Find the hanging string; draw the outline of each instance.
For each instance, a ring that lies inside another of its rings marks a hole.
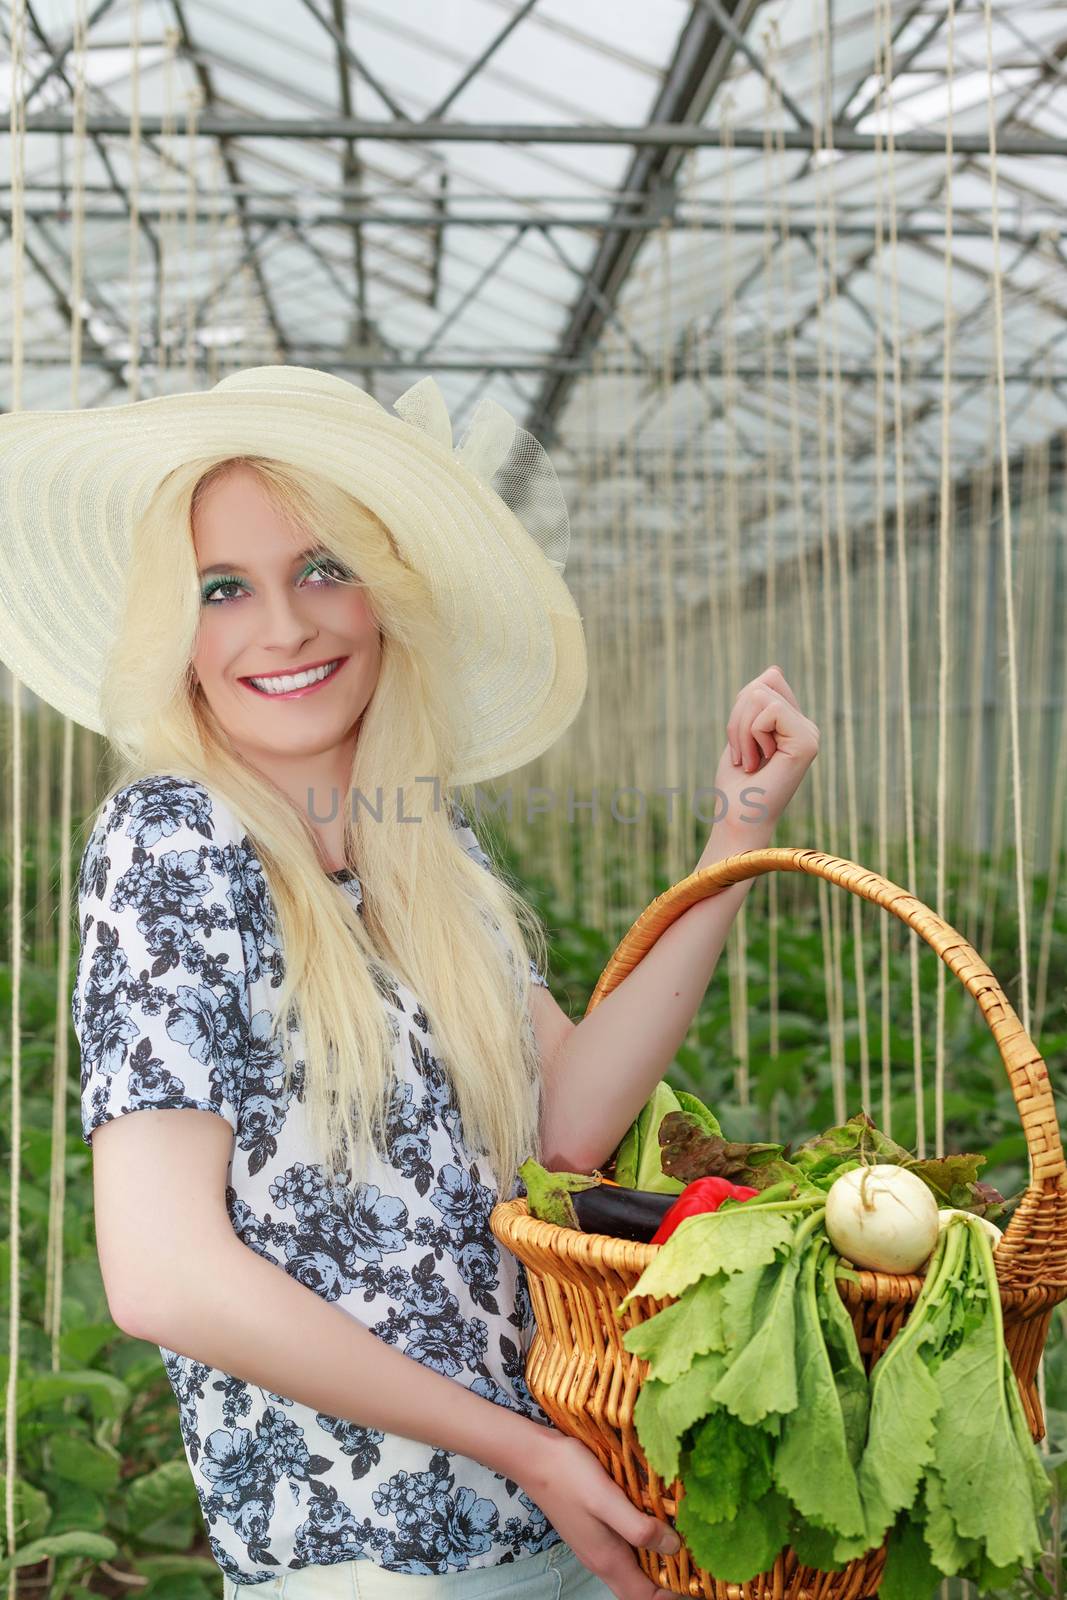
[[[837,824],[837,734],[838,708],[834,645],[833,588],[827,491],[829,472],[824,276],[826,261],[823,184],[816,184],[815,239],[817,382],[816,411],[818,446],[818,473],[822,619],[824,655],[824,707],[828,810],[826,833],[829,853],[840,855]],[[847,1115],[846,1072],[844,1045],[841,896],[832,896],[830,902],[829,1019],[832,1087],[835,1121],[843,1122]],[[822,110],[812,121],[813,165],[818,170],[821,154],[833,158],[823,144],[823,127],[831,126],[830,86],[826,80],[826,46],[823,5],[816,6],[812,47]]]
[[[814,688],[816,677],[814,607],[808,563],[803,482],[799,384],[797,372],[795,341],[787,331],[784,343],[787,374],[790,457],[790,506],[792,511],[801,632],[803,681]],[[795,297],[793,288],[789,198],[782,117],[777,115],[775,127],[776,188],[782,248],[781,253],[783,296],[787,330],[791,327]],[[831,887],[821,875],[816,881],[816,887],[826,1009],[830,1024],[832,1061],[835,1044],[831,942]],[[824,811],[828,808],[827,794],[829,786],[822,760],[817,760],[811,768],[814,825],[813,837],[822,836]],[[779,36],[778,22],[772,21],[769,28],[777,56]],[[794,899],[794,911],[800,903]]]
[[[62,1365],[61,1337],[65,1255],[66,1121],[69,1102],[69,1010],[68,975],[70,969],[72,864],[71,845],[74,723],[63,716],[60,785],[58,944],[55,975],[56,983],[49,1199],[45,1273],[44,1327],[49,1340],[52,1372],[58,1372]],[[85,190],[87,17],[86,0],[76,0],[73,39],[74,75],[72,116],[74,163],[72,204],[70,402],[73,409],[79,406],[83,319]],[[51,799],[51,781],[41,787],[46,807]],[[49,725],[39,710],[37,725],[43,729]],[[65,1398],[64,1409],[69,1409],[73,1397]]]
[[[854,631],[851,592],[849,541],[844,479],[845,446],[840,355],[836,212],[832,134],[832,85],[828,83],[824,103],[827,160],[817,165],[818,186],[823,195],[827,232],[827,270],[830,334],[831,382],[836,542],[841,626],[842,718],[845,752],[846,799],[848,819],[849,856],[853,861],[860,858],[855,738],[856,695],[854,691],[852,643]],[[863,919],[865,900],[855,895],[849,897],[853,934],[853,947],[860,1068],[861,1107],[869,1113],[871,1104]],[[830,38],[829,0],[822,0],[824,37]]]
[[[894,122],[891,0],[877,0],[882,24],[884,79],[878,93],[879,110],[884,102],[887,109],[886,139],[891,251],[892,319],[891,335],[894,405],[894,482],[898,595],[901,727],[903,746],[906,862],[905,884],[914,894],[917,889],[916,840],[914,797],[914,767],[911,718],[911,655],[905,478],[905,430],[902,367],[902,325],[899,289],[899,251]],[[919,936],[910,928],[908,934],[910,992],[912,1004],[913,1091],[916,1117],[916,1149],[920,1158],[926,1154],[919,958]]]
[[[167,305],[170,287],[170,272],[175,253],[173,239],[177,221],[177,204],[172,182],[176,167],[176,115],[174,85],[176,51],[181,36],[177,27],[164,27],[164,88],[160,146],[160,181],[161,185],[156,323],[157,344],[155,394],[164,394],[167,389],[166,376],[169,360],[167,318]]]
[[[18,1473],[17,1425],[19,1376],[21,1368],[21,1213],[22,1079],[21,1075],[23,910],[23,766],[21,682],[12,671],[11,681],[11,998],[10,1021],[11,1061],[11,1097],[9,1171],[9,1321],[5,1424],[5,1553],[11,1564],[7,1584],[9,1600],[16,1600],[18,1569],[14,1559],[17,1549],[15,1490]],[[11,158],[12,258],[12,412],[22,410],[24,282],[25,102],[27,90],[25,27],[25,0],[11,0],[11,64],[9,134]]]
[[[952,491],[951,468],[951,389],[953,298],[952,251],[953,229],[953,109],[955,0],[947,0],[947,14],[945,222],[942,407],[938,591],[938,635],[939,657],[938,692],[936,910],[939,917],[946,918],[945,887],[945,831],[947,792],[947,752],[948,684],[951,655],[948,602]],[[937,961],[935,1076],[935,1157],[944,1156],[945,1006],[947,973],[944,961]]]
[[[993,252],[994,341],[996,361],[1001,479],[1005,614],[1008,653],[1010,744],[1015,851],[1020,977],[1019,991],[1021,1020],[1025,1032],[1030,1033],[1030,1007],[1026,905],[1024,878],[1024,846],[1021,791],[1017,650],[1012,547],[1012,518],[1007,427],[1002,280],[998,202],[998,168],[996,148],[995,90],[993,70],[991,1],[984,0],[989,119],[991,224]]]
[[[874,135],[876,188],[874,257],[878,337],[874,341],[875,369],[875,526],[876,548],[876,677],[881,689],[878,695],[877,828],[878,869],[882,877],[889,877],[889,779],[888,686],[890,680],[886,626],[888,611],[886,533],[885,343],[881,333],[887,320],[885,286],[885,159],[881,94],[886,72],[879,17],[876,13],[873,70],[878,87]],[[881,1081],[881,1127],[889,1135],[892,1123],[892,1069],[890,967],[892,917],[879,918]]]
[[[140,127],[140,14],[141,0],[130,0],[130,174],[128,186],[130,209],[129,252],[129,285],[128,289],[130,364],[128,381],[130,402],[140,399],[140,340],[139,232],[141,132]]]
[[[732,94],[725,94],[722,103],[722,191],[723,195],[722,274],[724,300],[722,316],[723,340],[723,414],[725,449],[724,478],[724,503],[729,566],[729,591],[731,598],[727,629],[728,651],[728,683],[740,686],[746,670],[742,658],[740,631],[742,584],[740,553],[741,535],[738,495],[736,425],[736,336],[735,313],[736,291],[732,166],[733,162],[732,114],[734,104]],[[747,939],[746,900],[742,900],[731,928],[729,943],[731,1006],[736,1088],[740,1106],[748,1106],[750,1098],[750,1072],[748,1026]]]
[[[781,119],[781,99],[776,92],[778,81],[776,30],[767,28],[761,37],[767,66],[764,100],[763,179],[765,197],[763,238],[764,296],[764,436],[766,455],[765,569],[767,580],[765,661],[779,660],[788,654],[778,637],[777,592],[777,544],[778,458],[776,421],[773,412],[775,340],[775,231],[771,198],[773,194],[774,141],[772,131]],[[779,1076],[780,1037],[778,953],[779,931],[779,873],[773,872],[763,875],[767,885],[769,1046],[768,1051],[776,1084]],[[769,1141],[780,1142],[781,1096],[777,1088],[772,1092],[769,1109]]]
[[[197,213],[198,191],[197,142],[198,112],[204,98],[197,85],[187,95],[186,139],[187,161],[187,206],[185,252],[185,277],[186,299],[185,337],[186,387],[190,392],[196,388],[197,353],[196,348],[197,314],[195,294],[197,251]]]

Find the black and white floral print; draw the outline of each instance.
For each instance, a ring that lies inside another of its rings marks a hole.
[[[195,1108],[224,1117],[234,1132],[226,1203],[232,1227],[245,1244],[408,1355],[490,1400],[551,1426],[523,1380],[534,1320],[523,1266],[495,1240],[487,1217],[499,1198],[466,1143],[455,1100],[418,997],[382,966],[374,974],[396,1041],[396,1075],[388,1125],[388,1164],[377,1161],[358,1185],[331,1184],[309,1155],[299,1034],[290,1015],[297,1070],[287,1093],[280,1050],[270,1045],[273,997],[285,973],[262,865],[228,806],[198,783],[165,774],[131,783],[110,799],[86,844],[78,877],[80,953],[70,1008],[80,1045],[83,1140],[106,1121],[142,1109]],[[181,1431],[213,1556],[234,1583],[253,1586],[289,1569],[364,1558],[404,1574],[441,1574],[506,1563],[556,1544],[560,1535],[518,1485],[478,1461],[322,1413],[161,1346],[164,1366],[178,1402]],[[492,871],[460,806],[449,801],[455,834],[465,849]],[[363,908],[359,878],[344,871],[330,875]]]

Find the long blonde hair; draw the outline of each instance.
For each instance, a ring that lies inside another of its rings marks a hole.
[[[285,1022],[291,1008],[303,1031],[304,1093],[310,1131],[331,1181],[360,1181],[371,1147],[385,1158],[385,1125],[394,1077],[394,1037],[371,971],[381,961],[418,996],[429,1019],[439,1060],[454,1089],[467,1143],[488,1162],[499,1194],[511,1193],[517,1168],[532,1153],[540,1160],[541,1073],[529,1016],[530,956],[546,971],[546,939],[540,920],[495,861],[493,874],[468,856],[454,837],[446,797],[467,707],[457,702],[449,645],[425,579],[405,562],[384,523],[359,501],[315,473],[255,456],[195,459],[168,474],[136,526],[119,634],[109,660],[102,698],[105,732],[122,768],[89,825],[118,790],[141,777],[169,773],[199,781],[226,802],[258,855],[274,905],[286,972],[276,999],[272,1038],[280,1041],[288,1088],[295,1061]],[[345,802],[355,790],[382,818],[345,803],[344,859],[361,878],[364,914],[324,871],[311,823],[284,793],[233,749],[204,697],[191,662],[200,621],[201,595],[193,536],[193,510],[208,484],[237,465],[250,467],[275,507],[318,541],[368,588],[382,637],[379,679],[361,720]],[[428,774],[441,778],[436,808]]]

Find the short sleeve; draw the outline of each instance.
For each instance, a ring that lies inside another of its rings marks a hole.
[[[464,811],[455,799],[449,799],[448,803],[452,819],[454,833],[466,852],[488,871],[492,872],[493,868],[489,858],[481,847]],[[543,987],[549,987],[547,979],[531,958],[530,965],[531,982]]]
[[[87,843],[78,874],[79,954],[70,1009],[81,1054],[81,1112],[84,1143],[103,1123],[140,1109],[194,1108],[217,1113],[237,1132],[241,1087],[250,1038],[250,1009],[244,948],[234,893],[233,816],[199,784],[174,777],[151,777],[129,784],[106,802]]]

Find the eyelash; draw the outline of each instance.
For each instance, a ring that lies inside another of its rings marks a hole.
[[[318,561],[313,561],[301,572],[302,579],[312,572],[319,571],[325,573],[331,583],[350,581],[350,576],[345,568],[331,558]],[[224,597],[222,601],[214,601],[211,597],[223,588],[232,584],[243,586],[242,580],[235,576],[221,576],[211,580],[202,591],[202,603],[218,605],[230,603],[234,597]]]

